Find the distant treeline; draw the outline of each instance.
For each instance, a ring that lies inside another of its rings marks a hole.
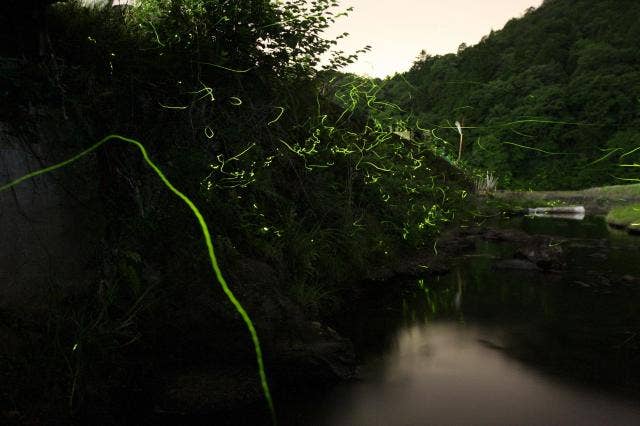
[[[619,178],[637,178],[637,169],[620,167],[640,160],[640,126],[640,8],[640,2],[633,0],[546,0],[538,9],[529,8],[521,18],[510,20],[501,31],[493,31],[474,46],[461,45],[457,53],[434,57],[422,51],[410,71],[387,80],[381,96],[394,100],[404,109],[395,115],[405,120],[409,126],[457,156],[458,135],[453,122],[460,121],[464,126],[465,144],[462,160],[472,166],[496,172],[503,186],[527,189],[577,188],[605,184],[623,183]]]

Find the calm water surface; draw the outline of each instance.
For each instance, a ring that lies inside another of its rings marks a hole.
[[[409,289],[402,297],[376,304],[345,319],[351,326],[348,331],[364,363],[358,381],[340,386],[310,401],[291,403],[284,424],[336,425],[640,425],[640,280],[632,281],[629,276],[640,278],[640,238],[610,232],[600,220],[589,220],[582,222],[522,218],[514,224],[527,231],[556,235],[566,254],[567,270],[560,274],[496,270],[491,267],[496,257],[510,256],[513,246],[480,242],[477,253],[459,259],[451,273],[438,279],[428,278],[407,284]]]

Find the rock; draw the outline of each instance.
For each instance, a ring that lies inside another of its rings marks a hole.
[[[637,280],[637,278],[631,275],[625,275],[621,277],[621,280],[626,283],[635,283]]]
[[[546,238],[531,238],[526,244],[520,247],[514,254],[514,258],[527,260],[535,264],[540,268],[545,270],[554,269],[559,269],[565,265],[562,260],[563,250],[560,244],[554,244]]]
[[[306,385],[310,383],[321,385],[332,383],[341,380],[351,379],[354,375],[356,364],[354,349],[350,340],[342,337],[332,329],[318,324],[313,326],[310,322],[306,334],[303,338],[288,342],[282,342],[276,349],[272,363],[271,369],[279,382],[296,385],[302,383]]]

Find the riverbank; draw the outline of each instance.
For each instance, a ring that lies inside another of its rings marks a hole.
[[[590,188],[585,190],[567,191],[496,191],[494,198],[499,201],[510,205],[516,208],[540,207],[570,205],[583,205],[589,215],[606,215],[612,208],[640,202],[640,183],[631,185],[620,185]]]
[[[587,215],[603,216],[608,224],[613,227],[626,230],[634,234],[640,232],[640,184],[632,184],[590,188],[585,190],[573,191],[498,191],[493,195],[493,199],[502,209],[514,212],[522,212],[529,208],[541,207],[584,206]]]
[[[549,424],[600,424],[614,418],[616,424],[635,424],[639,418],[636,408],[640,381],[637,332],[639,321],[636,308],[639,294],[636,242],[630,236],[609,230],[600,218],[571,221],[542,218],[517,217],[478,228],[470,227],[461,229],[461,237],[475,241],[477,251],[461,255],[446,276],[404,281],[407,290],[403,296],[354,316],[348,323],[359,324],[346,337],[353,335],[357,353],[366,351],[364,373],[358,382],[342,386],[323,398],[316,399],[306,422],[288,424],[344,425],[357,424],[521,424],[534,421]],[[451,410],[451,401],[469,410]],[[555,265],[545,261],[544,254],[558,261]]]
[[[593,298],[610,297],[615,288],[636,288],[639,274],[605,274],[597,271],[574,277],[566,264],[574,259],[573,251],[580,250],[588,263],[609,262],[609,251],[604,234],[584,236],[561,235],[549,236],[547,230],[527,227],[544,225],[549,219],[530,219],[522,217],[513,220],[528,222],[515,229],[487,224],[479,226],[467,221],[442,233],[433,246],[418,250],[393,264],[372,265],[362,281],[345,286],[339,297],[341,306],[337,314],[325,312],[313,319],[277,290],[277,272],[262,262],[239,259],[228,263],[229,273],[245,304],[250,308],[262,338],[268,372],[282,424],[298,424],[295,411],[288,410],[288,401],[293,397],[312,401],[308,394],[330,395],[334,384],[347,385],[360,381],[363,362],[363,345],[375,345],[391,337],[377,334],[392,319],[399,325],[404,317],[397,315],[405,300],[427,298],[430,318],[458,315],[461,308],[472,319],[475,309],[470,297],[456,297],[459,284],[459,266],[472,263],[482,268],[489,284],[495,274],[510,277],[519,284],[523,277],[534,282],[544,280],[560,294],[564,291],[593,294]],[[128,379],[134,390],[117,388],[124,402],[117,398],[115,389],[96,390],[86,396],[99,411],[83,415],[96,423],[110,415],[114,422],[118,415],[111,410],[136,408],[135,421],[141,423],[152,419],[155,424],[204,424],[213,418],[219,424],[259,424],[267,418],[251,352],[246,346],[246,331],[241,327],[229,327],[234,321],[220,319],[234,316],[233,311],[216,312],[224,305],[214,296],[204,292],[188,300],[198,300],[187,309],[172,312],[172,325],[164,324],[162,341],[146,351],[124,355],[125,364],[134,363],[139,373]],[[500,350],[528,362],[532,355],[546,350],[539,341],[518,341]],[[487,315],[499,306],[483,294],[499,294],[488,285],[478,289],[476,298],[486,304]],[[15,411],[0,414],[10,424],[19,424],[30,415]],[[541,363],[551,372],[566,366],[536,356],[532,363]],[[636,330],[625,328],[617,331],[616,339]],[[470,282],[464,286],[465,295],[475,294]],[[462,283],[472,279],[472,273],[462,271]],[[587,339],[583,345],[598,349],[597,342]],[[618,370],[605,373],[619,383]],[[514,299],[509,302],[517,305],[517,286],[513,283]],[[588,373],[576,368],[575,376],[582,378]],[[488,245],[501,248],[497,251],[485,251]],[[168,348],[163,353],[153,350],[161,346]],[[628,251],[616,249],[613,259],[619,254]],[[636,346],[634,342],[627,342],[623,347]],[[103,395],[110,395],[106,400],[97,401]],[[625,349],[620,356],[630,356]],[[579,228],[578,222],[567,225]],[[198,323],[210,326],[199,328]],[[285,421],[291,414],[293,421]]]
[[[468,222],[442,235],[437,246],[442,266],[449,236],[456,242],[453,246],[475,247],[446,257],[447,272],[416,275],[404,272],[379,283],[363,283],[364,289],[349,308],[330,320],[331,326],[353,342],[358,361],[357,378],[309,396],[292,395],[280,404],[281,425],[312,424],[316,425],[385,424],[464,424],[470,422],[450,409],[450,400],[468,407],[484,407],[472,410],[475,423],[495,424],[497,412],[506,424],[521,424],[533,415],[526,411],[503,410],[505,400],[512,406],[548,405],[550,400],[557,401],[553,413],[545,412],[549,423],[576,416],[576,405],[589,406],[595,419],[610,415],[621,416],[620,424],[628,424],[635,412],[623,409],[627,401],[637,401],[640,384],[637,334],[639,321],[636,308],[640,295],[640,271],[634,259],[639,255],[635,238],[607,227],[602,218],[588,217],[581,221],[522,216],[506,220],[495,219],[477,227]],[[484,399],[484,393],[471,391],[477,387],[505,397]],[[594,394],[601,402],[595,407],[589,402]],[[434,259],[425,257],[420,263],[426,266]],[[579,419],[576,424],[598,424]],[[479,353],[477,361],[467,356]]]

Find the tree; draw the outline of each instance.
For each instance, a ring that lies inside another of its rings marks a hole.
[[[602,157],[605,141],[614,140],[621,145],[605,149],[627,148],[620,137],[611,138],[620,132],[634,141],[632,134],[640,134],[640,106],[637,89],[640,85],[640,55],[636,45],[637,21],[640,16],[640,3],[632,0],[606,0],[595,2],[584,0],[546,0],[540,8],[527,10],[521,18],[510,20],[501,31],[492,31],[473,47],[460,46],[458,55],[437,56],[417,61],[408,73],[394,78],[398,83],[411,82],[411,96],[390,94],[404,110],[419,118],[414,124],[424,129],[425,123],[450,129],[451,125],[443,117],[459,117],[462,110],[467,122],[474,125],[465,130],[465,159],[475,167],[494,170],[501,176],[511,176],[510,185],[544,189],[582,186],[579,180],[568,176],[580,176],[585,185],[609,184],[618,183],[611,176],[634,178],[632,169],[616,167],[613,162],[600,162],[588,167],[584,166]],[[498,165],[490,158],[500,158],[505,161]],[[452,147],[450,154],[454,159],[458,152]]]

